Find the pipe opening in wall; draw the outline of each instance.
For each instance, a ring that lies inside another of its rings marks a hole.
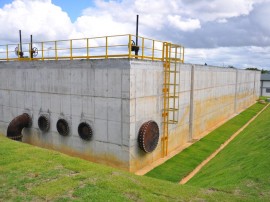
[[[7,137],[14,140],[21,141],[22,139],[22,131],[24,128],[31,127],[32,123],[32,119],[30,115],[26,113],[23,113],[23,114],[16,117],[11,121],[7,129]]]
[[[158,144],[159,138],[159,129],[158,124],[154,121],[147,121],[149,122],[145,122],[140,128],[138,138],[139,147],[144,151],[147,153],[149,153],[155,150]]]
[[[45,115],[41,115],[38,120],[38,126],[41,131],[46,132],[49,130],[50,126],[50,122],[49,118]]]
[[[89,141],[91,138],[93,134],[91,126],[87,123],[85,122],[81,122],[83,123],[80,123],[78,127],[78,131],[79,135],[82,139],[87,140]]]
[[[68,122],[64,119],[59,119],[57,122],[56,127],[59,134],[63,136],[67,136],[69,133],[69,127]]]

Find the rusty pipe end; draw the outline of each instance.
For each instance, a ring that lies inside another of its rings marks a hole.
[[[149,153],[155,150],[158,144],[159,138],[159,129],[158,125],[155,121],[149,120],[151,121],[146,122],[140,127],[138,137],[138,141],[140,149],[142,149],[145,153]]]
[[[22,132],[23,128],[27,128],[31,127],[32,123],[32,119],[30,115],[26,113],[23,113],[23,114],[16,117],[11,121],[7,129],[7,137],[14,140],[21,141],[22,139]]]

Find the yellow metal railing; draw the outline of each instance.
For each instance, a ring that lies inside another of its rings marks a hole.
[[[23,43],[21,48],[20,44],[16,44],[0,45],[0,61],[20,61],[43,60],[63,60],[86,59],[91,59],[126,58],[130,58],[153,60],[162,61],[164,65],[163,102],[163,110],[162,114],[163,120],[162,151],[164,157],[168,154],[169,124],[178,124],[179,96],[180,83],[179,78],[179,66],[177,63],[184,63],[184,46],[179,45],[138,36],[138,43],[136,47],[134,43],[136,39],[135,35],[128,34],[126,35],[121,35],[98,37],[78,39],[38,42],[34,42],[31,47],[31,43]],[[137,56],[134,50],[139,48]],[[22,48],[23,58],[20,51]]]
[[[110,58],[132,58],[164,61],[164,52],[163,47],[165,42],[138,36],[138,43],[139,51],[137,56],[132,50],[133,42],[137,39],[135,35],[128,34],[124,35],[119,35],[99,37],[76,39],[63,40],[39,42],[34,42],[33,45],[37,50],[35,53],[33,59],[31,56],[32,52],[30,43],[23,43],[21,48],[19,44],[0,45],[0,61],[12,61],[21,60],[25,61],[32,60],[63,60],[86,59],[94,59],[101,58],[105,59]],[[176,56],[177,57],[171,58],[177,62],[184,62],[184,46],[173,44]],[[20,56],[19,51],[22,47],[23,57]]]

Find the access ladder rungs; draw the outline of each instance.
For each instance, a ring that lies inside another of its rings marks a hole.
[[[169,120],[168,123],[171,124],[177,124],[179,122],[176,120]]]
[[[169,84],[164,84],[164,86],[179,86],[179,84],[177,84],[169,83],[171,84],[167,83]]]
[[[170,71],[165,70],[164,72],[169,73],[179,73],[179,71],[174,71],[168,70]]]
[[[169,124],[177,124],[179,122],[176,120],[168,120],[168,122],[161,122],[164,124],[168,123]]]
[[[176,98],[179,97],[174,94],[179,94],[181,92],[176,92],[174,93],[170,93],[169,97],[170,96],[176,96]],[[168,88],[164,88],[162,89],[163,93],[168,93],[169,89]]]
[[[180,109],[176,108],[171,108],[167,109],[164,109],[164,111],[178,111]]]
[[[178,96],[167,96],[170,98],[178,99],[180,97]]]

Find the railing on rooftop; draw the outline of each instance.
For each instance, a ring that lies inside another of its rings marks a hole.
[[[31,58],[31,45],[30,43],[23,43],[21,48],[19,44],[0,45],[0,61],[14,61],[49,60],[63,60],[86,59],[96,59],[119,58],[132,58],[164,61],[164,56],[163,43],[169,43],[138,36],[138,43],[139,51],[137,56],[133,50],[131,49],[137,36],[129,34],[124,35],[119,35],[99,37],[76,39],[63,40],[39,42],[33,42],[32,47],[36,47],[35,57]],[[178,62],[184,62],[184,47],[180,45],[170,43],[172,48],[172,59]],[[19,51],[22,47],[23,57],[20,56]]]

